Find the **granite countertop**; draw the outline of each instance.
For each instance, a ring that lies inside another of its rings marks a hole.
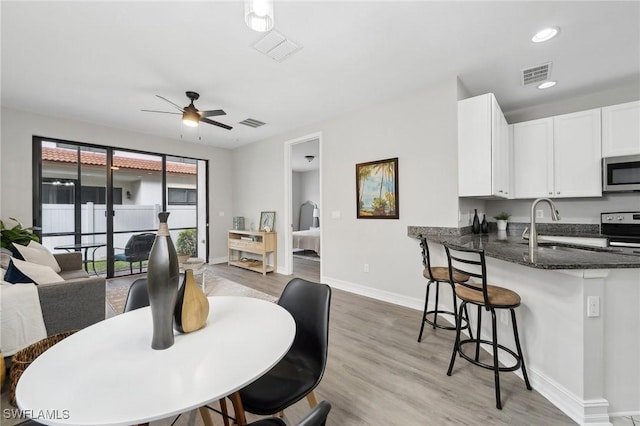
[[[564,244],[539,244],[538,248],[530,252],[527,241],[523,239],[520,235],[492,232],[488,234],[466,234],[451,228],[409,227],[409,236],[416,237],[418,228],[430,241],[441,242],[446,241],[452,245],[464,248],[485,249],[485,256],[538,269],[602,269],[625,268],[640,268],[640,255],[633,255],[616,253],[614,248],[590,248]]]

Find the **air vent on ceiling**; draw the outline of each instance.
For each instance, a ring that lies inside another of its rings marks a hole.
[[[241,124],[254,128],[256,128],[266,124],[266,123],[253,119],[249,118],[240,122],[239,124]]]
[[[294,53],[303,47],[297,44],[273,29],[261,39],[252,45],[253,48],[262,53],[279,62],[280,62],[289,57]]]
[[[536,83],[547,80],[549,77],[551,69],[551,62],[539,65],[522,70],[521,80],[521,84],[524,86]]]

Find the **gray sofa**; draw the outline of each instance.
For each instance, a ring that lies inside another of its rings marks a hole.
[[[105,319],[106,314],[106,280],[102,277],[90,275],[83,269],[82,255],[80,252],[58,253],[54,255],[61,269],[60,276],[64,278],[64,282],[37,285],[45,325],[48,336],[70,330],[81,329]]]

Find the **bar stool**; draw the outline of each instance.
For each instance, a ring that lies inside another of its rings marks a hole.
[[[532,389],[528,379],[518,334],[515,310],[521,303],[521,298],[517,293],[505,288],[486,284],[486,264],[484,250],[478,249],[456,247],[445,242],[444,245],[448,260],[450,280],[455,283],[455,295],[462,300],[459,308],[460,316],[468,303],[477,306],[477,325],[476,338],[461,339],[461,321],[457,321],[456,337],[447,376],[451,376],[455,360],[457,354],[475,365],[494,371],[496,405],[498,409],[502,409],[500,394],[499,372],[508,372],[517,370],[521,368],[527,390]],[[497,343],[496,309],[509,309],[511,317],[517,353],[503,345]],[[481,318],[482,308],[491,312],[492,328],[492,340],[481,339]],[[493,351],[493,364],[488,364],[479,360],[480,344],[492,345]],[[498,349],[505,351],[513,357],[516,361],[513,366],[499,367]],[[456,274],[461,274],[480,279],[481,283],[463,282],[456,280]],[[475,344],[475,354],[467,355],[463,350],[463,345]]]
[[[422,259],[424,268],[423,275],[427,280],[425,302],[421,326],[417,342],[421,342],[425,323],[431,324],[434,329],[437,328],[449,330],[455,330],[456,326],[438,324],[438,314],[444,314],[451,315],[455,320],[457,308],[457,302],[454,290],[454,286],[450,281],[448,267],[437,267],[431,266],[429,250],[427,240],[423,235],[419,235],[420,243],[422,250]],[[450,284],[452,290],[453,306],[453,311],[439,310],[439,286],[441,282]],[[436,285],[434,310],[428,311],[428,306],[430,290],[430,285],[435,282]],[[460,281],[467,281],[470,277],[462,274],[456,274],[456,279]],[[461,328],[468,328],[468,315],[463,319],[466,325]],[[429,319],[427,315],[433,315],[433,320]]]

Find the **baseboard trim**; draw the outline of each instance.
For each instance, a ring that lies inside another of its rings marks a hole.
[[[532,387],[574,421],[579,424],[597,426],[595,425],[611,426],[610,418],[608,412],[609,402],[605,399],[599,399],[584,400],[571,392],[563,386],[534,368],[527,368]],[[519,371],[515,373],[521,378],[523,377]]]
[[[365,286],[345,281],[325,276],[322,276],[320,281],[338,289],[390,303],[416,310],[422,311],[424,307],[424,300],[400,295],[399,294],[383,290],[374,289],[370,287]]]

